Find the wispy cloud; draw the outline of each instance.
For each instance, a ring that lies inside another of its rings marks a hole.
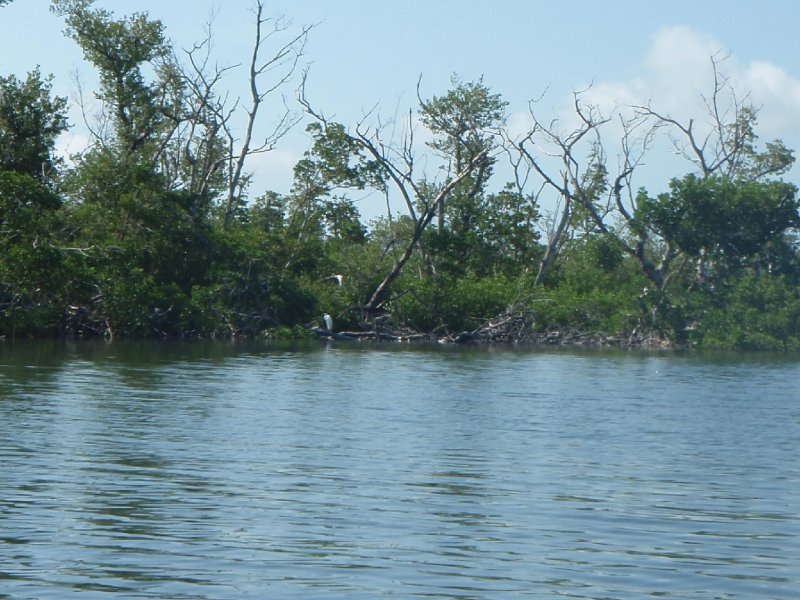
[[[757,107],[760,107],[759,120],[763,132],[771,137],[791,137],[795,139],[800,138],[800,79],[793,77],[781,68],[764,61],[753,61],[742,73],[744,85],[752,91],[752,98]]]
[[[780,139],[800,153],[800,80],[779,66],[764,60],[755,60],[743,65],[735,53],[711,35],[683,26],[662,28],[652,36],[650,45],[643,53],[638,72],[628,80],[596,80],[580,93],[582,104],[593,107],[604,117],[618,113],[631,114],[629,107],[649,105],[660,113],[674,118],[683,123],[693,118],[696,133],[702,138],[711,126],[707,103],[714,92],[714,60],[719,74],[731,84],[735,96],[731,97],[727,89],[720,97],[720,105],[727,118],[733,118],[731,102],[750,102],[758,111],[757,133],[762,141]],[[644,162],[637,171],[636,184],[657,190],[664,188],[669,179],[691,169],[691,165],[676,154],[676,149],[665,130],[661,136],[651,142]],[[569,132],[581,125],[574,111],[572,93],[563,95],[561,106],[554,108],[551,117],[540,111],[536,116],[547,124],[554,118],[556,131]],[[612,163],[623,150],[617,145],[623,133],[619,120],[613,119],[602,131],[603,145]],[[513,114],[509,122],[517,135],[530,129],[530,117],[524,109]],[[578,150],[578,159],[584,158]],[[792,173],[800,171],[796,166]]]
[[[714,78],[712,58],[717,61],[720,75],[727,77],[734,88],[738,100],[743,100],[748,93],[749,99],[759,111],[759,133],[764,138],[783,137],[800,141],[800,80],[770,62],[759,60],[741,65],[735,52],[710,35],[684,26],[663,28],[655,33],[643,60],[641,74],[632,80],[619,82],[599,81],[586,93],[585,99],[606,110],[621,106],[651,103],[658,110],[679,119],[702,118],[705,109],[704,102],[713,92]]]

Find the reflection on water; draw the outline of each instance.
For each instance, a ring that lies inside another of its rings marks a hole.
[[[475,352],[396,347],[276,346],[229,344],[37,344],[0,346],[0,598],[130,597],[135,598],[374,598],[379,596],[441,598],[553,597],[638,599],[643,597],[772,599],[794,598],[800,586],[800,455],[800,407],[795,392],[800,363],[781,357],[631,355],[615,353]]]

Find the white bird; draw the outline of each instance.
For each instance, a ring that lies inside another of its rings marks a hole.
[[[339,274],[335,274],[326,277],[321,280],[324,282],[331,281],[335,281],[337,285],[341,286],[343,282],[343,275]]]
[[[333,324],[332,319],[332,318],[329,314],[325,313],[323,316],[323,319],[325,323],[326,329],[328,331],[332,331]]]

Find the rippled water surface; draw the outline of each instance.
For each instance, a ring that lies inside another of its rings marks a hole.
[[[364,346],[168,345],[103,345],[5,344],[0,353],[0,598],[380,598],[588,598],[797,599],[800,588],[800,365],[796,358],[469,351]]]

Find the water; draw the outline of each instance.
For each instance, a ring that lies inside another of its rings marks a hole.
[[[352,345],[288,347],[232,344],[145,344],[81,345],[5,343],[0,354],[0,598],[401,598],[590,598],[795,599],[800,588],[800,361],[774,356],[707,357],[596,352],[479,352]]]

